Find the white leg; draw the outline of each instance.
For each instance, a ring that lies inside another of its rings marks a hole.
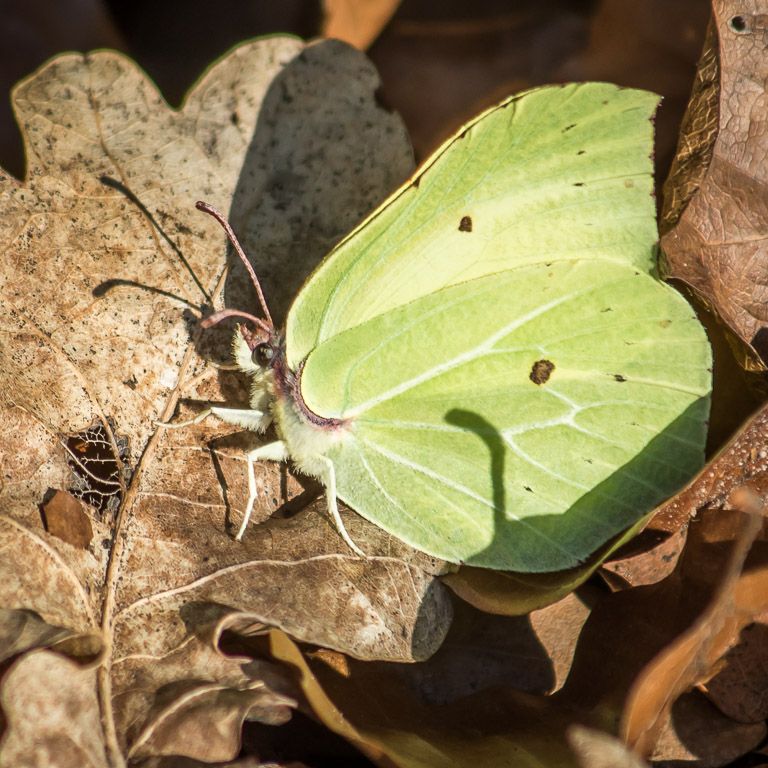
[[[250,518],[254,503],[258,495],[255,476],[254,466],[257,461],[265,460],[281,462],[287,460],[288,456],[285,444],[281,441],[275,441],[248,452],[246,453],[248,480],[249,497],[241,526],[236,536],[236,540],[241,540]]]
[[[209,416],[214,416],[228,423],[254,431],[263,431],[269,424],[271,420],[271,415],[255,409],[239,409],[219,407],[214,406],[202,411],[193,418],[185,421],[172,423],[154,421],[155,426],[161,426],[167,428],[180,428],[200,423]]]
[[[173,429],[185,427],[202,422],[202,421],[213,413],[213,408],[209,408],[197,414],[194,418],[181,422],[172,423],[170,422],[163,422],[155,420],[153,422],[154,426],[169,428]]]
[[[358,555],[363,558],[367,558],[367,556],[352,540],[345,528],[341,519],[337,505],[335,477],[335,468],[332,461],[327,456],[318,456],[317,458],[322,462],[323,468],[323,472],[317,476],[325,487],[327,504],[328,508],[338,532],[350,548]]]

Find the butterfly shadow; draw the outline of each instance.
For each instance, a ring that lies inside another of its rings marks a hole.
[[[641,516],[668,499],[683,487],[701,467],[702,456],[691,426],[705,424],[709,398],[700,398],[650,440],[641,452],[588,490],[562,514],[529,515],[520,520],[513,517],[514,510],[509,510],[507,483],[519,481],[515,476],[511,478],[507,465],[509,448],[502,433],[478,413],[460,409],[452,409],[444,416],[447,423],[477,435],[488,446],[494,521],[492,538],[488,545],[467,559],[467,564],[488,567],[487,563],[507,559],[510,552],[527,564],[519,570],[529,573],[565,570],[577,566],[639,520]],[[550,568],[551,559],[544,549],[551,544],[560,548],[563,565]],[[568,461],[592,463],[593,458],[574,450]],[[535,493],[540,489],[523,486],[526,492]]]
[[[446,423],[477,435],[486,445],[489,452],[492,489],[492,500],[494,513],[494,531],[500,531],[506,523],[506,500],[504,479],[505,475],[505,464],[507,448],[501,433],[493,424],[476,412],[456,408],[447,412],[445,416]],[[488,553],[494,549],[495,534],[487,549],[477,553],[475,557],[482,557],[484,552]]]

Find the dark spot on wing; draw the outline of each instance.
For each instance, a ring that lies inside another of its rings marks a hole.
[[[529,377],[533,383],[540,386],[546,383],[555,369],[555,366],[550,360],[542,359],[533,364]]]
[[[419,175],[413,180],[412,185],[414,188],[418,188],[420,184],[421,179],[421,175]]]
[[[581,155],[585,154],[585,150],[579,150],[577,153],[577,155]]]
[[[615,381],[622,383],[627,381],[626,377],[622,375],[618,374],[613,374],[613,377]]]
[[[523,486],[525,490],[532,493],[534,491],[528,486]]]
[[[611,307],[606,307],[602,309],[601,312],[602,313],[613,311]]]
[[[573,184],[577,187],[582,187],[586,185],[582,182],[577,182]]]
[[[578,124],[570,124],[564,128],[562,132],[564,133],[574,128]]]
[[[467,215],[462,217],[458,229],[461,232],[472,232],[473,228],[473,224],[472,220],[470,216]]]

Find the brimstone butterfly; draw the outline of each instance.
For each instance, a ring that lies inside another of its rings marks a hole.
[[[572,567],[683,485],[702,463],[710,384],[710,350],[703,330],[685,299],[653,276],[656,234],[652,181],[652,120],[659,99],[652,94],[596,82],[535,89],[509,99],[480,115],[434,154],[405,185],[347,236],[314,271],[292,304],[283,334],[275,331],[253,271],[265,319],[228,309],[213,315],[207,326],[229,316],[247,317],[253,328],[237,327],[233,350],[239,368],[254,377],[250,409],[210,408],[193,421],[209,415],[261,432],[274,420],[278,440],[248,453],[250,500],[238,538],[242,537],[256,494],[253,461],[291,459],[299,470],[318,477],[325,487],[328,506],[345,540],[359,552],[344,530],[337,511],[337,496],[361,515],[420,550],[449,561],[507,570],[538,572]],[[223,221],[215,208],[197,204]]]

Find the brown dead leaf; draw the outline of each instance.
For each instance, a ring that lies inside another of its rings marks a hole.
[[[3,0],[3,22],[0,26],[0,92],[6,96],[14,84],[49,58],[63,50],[88,50],[96,48],[120,48],[126,45],[105,3],[100,0],[62,0],[53,4],[45,0]],[[10,100],[5,97],[0,105],[0,166],[19,176],[23,171],[23,149],[20,136],[12,117]]]
[[[768,70],[764,53],[768,32],[768,16],[760,0],[736,3],[731,0],[713,0],[714,14],[678,145],[678,153],[665,187],[665,203],[661,221],[661,242],[670,276],[684,280],[711,306],[725,325],[743,344],[740,349],[743,365],[765,369],[768,356],[768,313],[764,310],[768,292],[768,248],[766,244],[768,180],[764,160],[768,147],[768,123],[766,119],[766,85]]]
[[[93,528],[91,524],[86,505],[67,492],[57,490],[51,499],[43,504],[43,510],[47,531],[73,546],[82,549],[87,549],[93,537]]]
[[[349,660],[335,652],[327,651],[304,657],[298,647],[283,633],[273,629],[269,636],[271,655],[294,668],[311,711],[330,729],[348,740],[377,765],[386,768],[433,768],[438,765],[459,768],[509,768],[539,768],[546,766],[577,768],[577,762],[564,737],[565,730],[574,720],[573,713],[553,705],[549,699],[524,693],[509,687],[494,687],[441,706],[425,702],[385,670],[381,664]]]
[[[763,406],[739,431],[732,439],[704,468],[690,484],[658,509],[649,523],[649,528],[659,531],[675,532],[688,525],[700,509],[716,506],[728,508],[730,494],[734,487],[749,488],[760,495],[768,491],[768,406]]]
[[[665,723],[660,732],[650,759],[668,761],[672,763],[706,766],[725,766],[756,747],[765,737],[768,731],[764,722],[745,724],[725,715],[697,690],[682,695],[672,707],[670,717]]]
[[[719,659],[724,655],[743,627],[751,622],[753,617],[768,608],[768,566],[748,574],[741,574],[747,553],[763,523],[761,515],[753,514],[744,520],[735,542],[733,550],[716,592],[706,609],[689,629],[678,637],[647,665],[632,685],[622,717],[621,734],[630,746],[642,754],[650,753],[674,701],[684,692],[695,684],[709,679]]]
[[[621,534],[590,555],[581,565],[562,571],[546,573],[525,573],[505,572],[467,566],[463,566],[456,572],[443,576],[442,581],[463,599],[483,611],[503,615],[521,615],[547,606],[558,601],[584,583],[600,566],[603,561],[641,531],[653,514],[651,512]]]
[[[0,488],[0,635],[19,669],[39,648],[69,637],[68,653],[92,659],[94,635],[102,640],[101,668],[86,679],[101,703],[99,740],[116,766],[127,753],[145,756],[178,752],[209,762],[236,755],[242,718],[279,722],[292,695],[284,671],[218,650],[221,631],[242,631],[241,620],[278,625],[300,638],[364,657],[406,660],[427,657],[440,645],[452,613],[446,590],[433,578],[444,566],[405,547],[353,514],[344,512],[350,534],[373,556],[366,562],[353,556],[296,480],[272,466],[258,469],[260,519],[285,505],[286,517],[251,526],[240,543],[229,534],[244,509],[246,479],[242,448],[260,440],[211,423],[176,432],[156,430],[152,419],[171,418],[182,395],[186,414],[198,412],[206,402],[247,402],[247,381],[206,366],[201,354],[227,358],[230,333],[200,335],[196,321],[208,299],[240,307],[250,307],[249,285],[235,267],[225,283],[225,239],[214,221],[194,210],[194,200],[204,199],[227,211],[262,277],[275,315],[283,315],[296,288],[329,247],[408,175],[413,165],[402,124],[375,104],[376,76],[364,57],[338,42],[323,42],[305,47],[294,38],[270,38],[241,46],[212,67],[194,87],[180,111],[171,110],[132,62],[112,52],[61,56],[20,84],[13,102],[26,141],[29,170],[23,183],[0,173],[0,247],[0,456],[3,484]],[[89,507],[90,537],[55,536],[43,528],[40,507],[48,490],[71,488],[78,435],[99,424],[118,471],[120,513]],[[0,766],[10,766],[31,732],[9,713],[9,734],[0,751]],[[59,698],[79,696],[81,677],[62,674]],[[2,700],[15,712],[25,705],[15,689]],[[36,622],[34,631],[18,627],[24,620]]]
[[[581,631],[571,670],[563,689],[551,697],[553,706],[582,713],[583,722],[614,734],[622,711],[632,712],[628,698],[642,680],[648,681],[649,688],[631,699],[638,708],[632,725],[640,730],[641,717],[659,717],[659,725],[664,725],[663,708],[685,689],[679,666],[662,671],[654,668],[655,660],[675,652],[681,665],[689,664],[701,680],[711,676],[720,664],[719,658],[728,648],[727,636],[735,643],[739,627],[733,624],[733,613],[718,614],[715,596],[727,590],[736,569],[727,567],[732,560],[733,543],[742,529],[743,513],[715,508],[702,511],[690,527],[688,541],[676,570],[669,577],[658,583],[621,590],[596,601]],[[743,590],[737,614],[742,620],[758,611],[760,601],[768,601],[768,588],[763,584],[762,598],[753,579],[760,579],[768,561],[766,545],[761,539],[752,547],[744,575],[739,577],[737,590]],[[756,732],[734,727],[730,730],[746,752],[753,745]],[[713,635],[713,623],[705,618],[711,615],[724,623],[726,634]],[[681,642],[693,642],[687,654],[676,649]],[[697,644],[713,649],[711,653],[699,654]],[[690,733],[694,727],[689,720],[685,726]]]
[[[376,38],[389,21],[402,0],[324,0],[323,4],[325,17],[321,27],[321,36],[343,40],[361,50],[365,50]]]
[[[667,535],[659,534],[655,531],[645,530],[641,536],[655,534],[656,544],[639,553],[619,556],[603,564],[600,572],[604,579],[615,589],[654,583],[661,581],[672,573],[682,553],[686,538],[686,529],[684,528],[673,534]]]
[[[112,768],[101,725],[97,688],[97,674],[93,668],[82,668],[68,659],[47,651],[35,651],[25,655],[15,663],[5,677],[0,694],[0,704],[7,717],[8,725],[0,753],[0,765],[10,768],[20,766],[80,766],[84,768]]]
[[[768,688],[768,670],[765,663],[768,637],[767,614],[756,617],[755,622],[745,627],[740,633],[737,642],[721,660],[721,669],[706,684],[706,696],[726,715],[734,720],[744,723],[756,723],[768,719],[768,702],[765,693]]]
[[[449,631],[443,643],[433,656],[420,663],[387,665],[411,691],[416,692],[421,700],[428,704],[445,704],[491,686],[511,686],[530,693],[545,694],[554,687],[553,664],[549,649],[540,635],[547,635],[547,622],[545,617],[539,615],[534,625],[533,616],[501,616],[485,613],[460,600],[455,600],[454,617]],[[559,640],[570,633],[572,625],[578,631],[578,620],[566,627],[563,621],[559,627]],[[555,658],[568,655],[568,649],[550,648]],[[560,612],[560,618],[565,619],[565,614]]]
[[[531,612],[529,619],[532,628],[547,654],[553,673],[553,683],[546,693],[552,693],[562,687],[570,670],[581,629],[588,617],[591,605],[596,599],[596,589],[587,583],[577,591],[568,595],[550,606]]]

